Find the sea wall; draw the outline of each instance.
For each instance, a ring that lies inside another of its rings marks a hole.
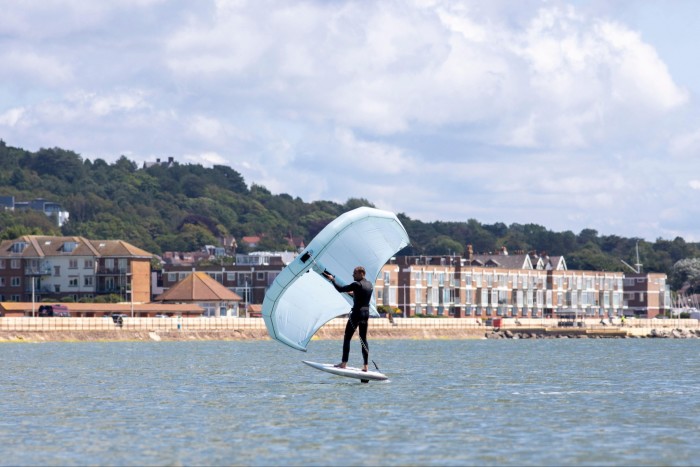
[[[263,318],[123,318],[121,325],[110,318],[6,318],[0,318],[0,341],[44,342],[49,341],[133,341],[144,340],[167,341],[198,340],[234,340],[269,339]],[[369,331],[371,339],[465,339],[502,338],[515,339],[548,338],[602,338],[625,337],[686,338],[700,337],[700,325],[698,320],[628,320],[624,323],[595,320],[580,321],[576,326],[561,326],[557,320],[539,319],[526,320],[503,319],[499,327],[487,326],[481,320],[465,318],[394,318],[393,322],[385,318],[370,320]],[[342,339],[346,318],[336,318],[325,325],[315,334],[314,339]]]

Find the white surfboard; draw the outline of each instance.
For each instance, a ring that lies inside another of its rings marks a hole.
[[[364,380],[372,380],[379,381],[389,379],[386,375],[376,371],[368,371],[366,372],[359,368],[350,367],[342,368],[335,367],[333,364],[327,364],[308,361],[304,361],[302,362],[316,369],[330,373],[335,375],[342,376]]]

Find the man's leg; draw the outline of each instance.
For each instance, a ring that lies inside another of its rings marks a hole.
[[[362,347],[362,353],[364,364],[363,370],[366,371],[368,370],[368,346],[367,339],[368,321],[361,321],[359,324],[359,336],[361,341]]]
[[[350,343],[353,335],[355,331],[355,327],[350,317],[347,322],[344,335],[343,348],[342,360],[340,364],[335,366],[342,368],[345,368],[349,359]]]

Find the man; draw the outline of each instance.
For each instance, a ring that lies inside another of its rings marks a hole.
[[[355,331],[359,326],[359,334],[362,346],[362,354],[364,361],[363,371],[368,371],[368,352],[367,335],[370,301],[373,291],[373,285],[365,279],[366,272],[363,266],[359,266],[354,269],[353,274],[354,282],[344,286],[340,286],[336,284],[334,276],[326,271],[322,274],[329,279],[337,291],[343,293],[348,293],[352,295],[354,303],[345,329],[342,360],[340,364],[334,365],[339,368],[346,368],[349,356],[350,342]]]

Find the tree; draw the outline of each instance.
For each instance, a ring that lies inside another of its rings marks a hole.
[[[689,288],[691,293],[700,293],[700,258],[687,258],[679,261],[673,265],[669,279],[671,285],[674,290],[679,290],[685,287]]]

